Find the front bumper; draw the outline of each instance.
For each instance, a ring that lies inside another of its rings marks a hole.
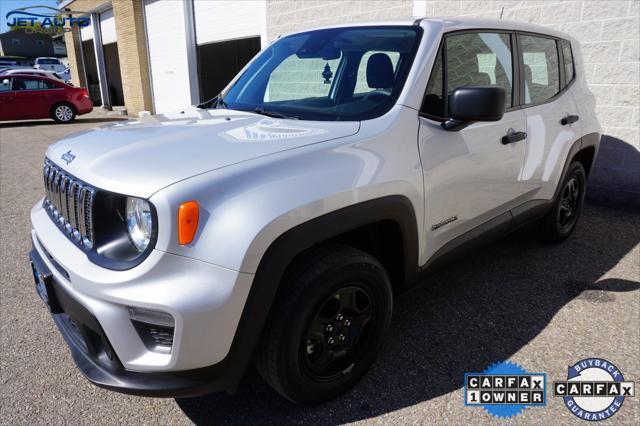
[[[199,369],[171,372],[144,373],[129,371],[124,368],[98,321],[88,310],[74,299],[54,278],[38,251],[34,249],[28,254],[33,267],[48,281],[48,299],[54,321],[68,345],[75,363],[78,368],[89,381],[101,387],[120,392],[146,396],[165,397],[184,397],[200,395],[217,391],[231,390],[235,388],[240,378],[233,374],[231,369],[226,366],[231,360],[225,360],[215,365]]]
[[[31,211],[33,250],[30,254],[31,261],[41,273],[49,276],[54,309],[53,316],[70,349],[77,366],[89,380],[97,385],[122,392],[153,396],[189,396],[220,390],[231,390],[239,380],[239,368],[229,368],[235,360],[229,355],[253,276],[184,257],[155,251],[141,264],[129,271],[111,271],[94,264],[58,230],[39,203]],[[171,314],[176,322],[171,353],[159,353],[149,349],[144,343],[130,318],[128,307],[151,309]]]

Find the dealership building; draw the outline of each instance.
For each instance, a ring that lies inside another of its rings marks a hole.
[[[637,191],[640,184],[639,150],[640,146],[640,48],[639,44],[640,2],[636,0],[512,1],[490,0],[485,1],[365,0],[346,1],[326,0],[65,0],[59,9],[85,13],[91,17],[91,25],[80,29],[75,27],[65,35],[68,55],[74,84],[88,87],[95,105],[111,108],[122,107],[132,116],[143,110],[159,113],[186,107],[215,96],[250,59],[278,35],[297,30],[332,24],[413,16],[466,16],[523,21],[546,26],[568,33],[581,42],[589,86],[597,98],[598,114],[606,134],[622,143],[607,145],[600,156],[606,156],[611,166],[604,171],[606,180],[622,180],[622,191]]]

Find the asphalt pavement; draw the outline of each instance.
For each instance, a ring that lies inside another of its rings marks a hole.
[[[0,314],[0,424],[254,424],[289,424],[294,423],[335,424],[351,422],[374,424],[489,424],[497,421],[481,408],[463,406],[464,373],[480,372],[493,363],[508,360],[522,365],[526,370],[546,373],[549,381],[566,379],[567,366],[586,357],[602,357],[616,364],[628,380],[640,382],[640,213],[608,206],[587,205],[574,235],[564,243],[553,245],[539,243],[518,232],[462,259],[396,301],[391,333],[375,366],[357,387],[339,399],[314,407],[295,406],[279,397],[251,370],[235,395],[219,394],[181,400],[134,397],[99,389],[85,380],[75,367],[66,346],[41,300],[36,295],[27,255],[30,248],[29,210],[43,195],[41,170],[46,146],[69,133],[88,129],[119,118],[94,112],[68,125],[57,125],[48,120],[17,123],[0,123],[0,235],[1,239]],[[546,408],[529,408],[506,423],[521,424],[578,424],[583,422],[570,413],[560,398],[549,395]],[[608,424],[640,424],[640,396],[628,398]]]

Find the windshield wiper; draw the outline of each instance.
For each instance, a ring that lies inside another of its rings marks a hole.
[[[219,94],[214,97],[198,105],[197,104],[197,108],[205,109],[216,108],[221,107],[227,109],[228,107],[221,94]]]
[[[300,118],[297,116],[292,116],[283,114],[279,112],[266,110],[262,107],[256,107],[253,111],[253,112],[270,117],[288,119],[294,119],[298,120]]]

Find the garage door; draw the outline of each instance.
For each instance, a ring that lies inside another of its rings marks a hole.
[[[260,50],[263,40],[266,40],[266,2],[262,0],[234,1],[224,1],[194,1],[195,32],[197,48],[199,93],[202,101],[209,99],[218,94],[233,78]]]
[[[194,1],[194,8],[196,39],[198,45],[221,41],[258,36],[264,33],[266,26],[266,1],[260,0],[236,1]]]
[[[108,44],[116,42],[116,35],[115,22],[113,12],[111,9],[100,14],[100,25],[102,40],[102,44]]]
[[[92,22],[89,26],[81,27],[80,33],[81,31],[81,39],[84,43],[84,41],[92,40],[93,38],[93,24]]]
[[[184,5],[179,1],[145,0],[145,16],[153,92],[154,104],[154,109],[156,113],[178,110],[187,107],[191,104],[189,78],[187,61],[186,36],[184,22]]]

